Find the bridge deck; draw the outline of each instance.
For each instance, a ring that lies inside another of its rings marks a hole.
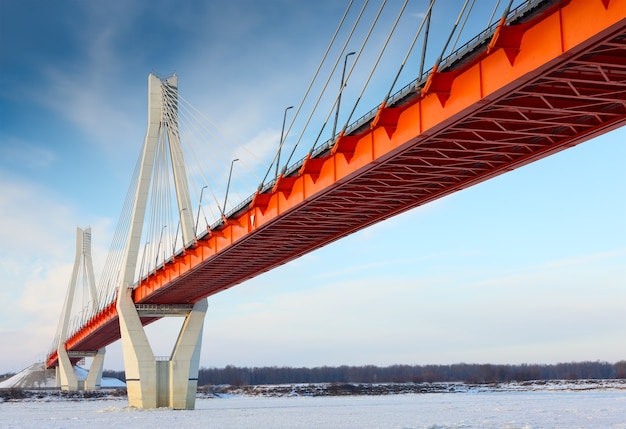
[[[382,107],[368,128],[341,138],[327,154],[306,160],[300,170],[293,175],[279,179],[272,190],[257,195],[249,205],[226,220],[220,229],[212,231],[172,261],[142,281],[134,292],[135,302],[145,304],[191,303],[226,289],[370,225],[570,147],[622,125],[626,119],[626,0],[571,0],[539,14],[522,24],[499,28],[490,43],[457,68],[432,73],[419,95],[399,107]],[[67,342],[68,350],[96,350],[120,338],[116,309],[113,303]],[[57,364],[54,353],[48,360],[48,366]]]

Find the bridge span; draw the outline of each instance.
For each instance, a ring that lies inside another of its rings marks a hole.
[[[132,301],[143,310],[141,324],[148,324],[166,315],[158,313],[177,306],[188,308],[208,297],[366,227],[576,145],[623,125],[626,120],[626,0],[574,0],[544,2],[512,22],[504,22],[452,62],[433,68],[424,80],[412,83],[348,129],[330,145],[318,149],[224,217],[221,222],[198,237],[165,264],[139,280],[132,289]],[[121,338],[118,309],[114,300],[65,342],[68,352],[97,351]],[[48,368],[58,365],[58,355],[55,351],[47,359]]]

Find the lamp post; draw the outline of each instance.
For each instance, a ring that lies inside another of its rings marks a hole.
[[[144,245],[143,255],[142,258],[140,268],[139,278],[141,283],[141,280],[143,275],[144,261],[146,256],[146,252],[147,248],[150,243],[151,242],[146,242]],[[146,269],[148,272],[147,266]]]
[[[337,104],[332,135],[331,137],[334,141],[338,119],[342,92],[345,85],[344,81],[345,79],[345,73],[347,64],[347,60],[349,56],[355,54],[355,52],[350,52],[345,55],[343,69],[342,73],[340,89],[337,100]]]
[[[208,188],[208,185],[205,185],[201,190],[201,192],[199,200],[199,205],[196,222],[194,230],[194,236],[195,234],[197,239],[197,230],[202,203],[203,192],[205,188]]]
[[[157,268],[158,262],[159,254],[164,231],[167,226],[168,225],[164,225],[162,228],[160,236],[159,241],[156,252],[155,259],[155,269]]]
[[[282,125],[281,134],[278,152],[277,157],[276,167],[275,178],[276,180],[278,177],[278,172],[280,160],[280,157],[282,146],[284,142],[284,131],[286,119],[286,115],[288,110],[293,108],[293,106],[290,106],[284,109],[284,116]]]
[[[174,242],[172,250],[172,255],[176,254],[175,253],[175,249],[177,241],[177,237],[182,223],[182,212],[188,209],[182,208],[179,212],[179,221],[177,225],[176,233],[174,237]],[[183,241],[183,248],[185,244]],[[194,234],[195,236],[195,232],[194,230]],[[183,240],[184,242],[184,238],[183,236]]]
[[[231,179],[233,168],[234,163],[240,159],[233,159],[231,162],[230,170],[227,185],[226,191],[225,198],[222,211],[222,216],[225,216],[226,204],[229,190]]]

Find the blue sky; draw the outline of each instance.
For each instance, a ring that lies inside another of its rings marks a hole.
[[[625,130],[617,130],[571,149],[371,227],[209,299],[201,366],[249,365],[310,366],[351,364],[548,363],[578,360],[626,360],[623,328],[626,324],[626,271]],[[74,257],[75,227],[92,226],[95,269],[102,268],[145,131],[148,72],[179,75],[180,94],[269,165],[279,139],[283,109],[301,99],[345,7],[343,2],[248,1],[216,2],[132,1],[94,2],[1,1],[0,7],[0,340],[3,344],[0,372],[19,370],[44,356],[55,332]],[[171,343],[159,337],[165,332],[174,339],[174,321],[149,327],[157,356],[169,354]],[[121,351],[118,343],[109,347],[105,368],[122,369]],[[426,9],[426,1],[412,1],[407,10],[415,25]],[[387,88],[383,77],[379,92],[367,96],[367,110],[380,102]],[[357,88],[349,85],[342,106],[349,106]],[[386,81],[391,80],[397,64],[389,60]],[[482,11],[484,25],[490,12]],[[255,189],[240,190],[244,197]]]

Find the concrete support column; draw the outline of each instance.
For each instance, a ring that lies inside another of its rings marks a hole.
[[[100,389],[101,385],[103,366],[105,354],[105,348],[101,348],[98,352],[94,357],[87,376],[84,386],[84,390],[96,390]]]
[[[86,378],[85,380],[79,380],[77,377],[67,351],[63,343],[58,349],[58,354],[59,364],[56,369],[56,386],[64,390],[70,391],[81,390],[98,390],[101,386],[102,373],[105,354],[105,348],[100,349],[94,356]]]
[[[129,405],[138,408],[148,408],[169,407],[177,409],[193,409],[195,404],[203,326],[208,305],[206,299],[199,301],[186,316],[169,361],[157,361],[148,340],[132,298],[132,289],[127,289],[124,294],[119,294],[117,306],[121,333]]]
[[[118,294],[117,307],[121,336],[129,406],[140,408],[158,408],[157,399],[156,362],[153,352],[149,343],[132,298],[133,288],[121,288]]]
[[[56,370],[56,377],[57,387],[61,387],[61,390],[72,391],[79,390],[79,384],[65,346],[64,342],[58,349],[58,358],[59,364]]]
[[[204,319],[208,306],[206,298],[195,304],[190,314],[186,317],[171,356],[170,363],[170,386],[169,390],[170,396],[170,406],[177,409],[191,409],[195,408],[195,403],[198,380],[199,363],[201,348]]]

